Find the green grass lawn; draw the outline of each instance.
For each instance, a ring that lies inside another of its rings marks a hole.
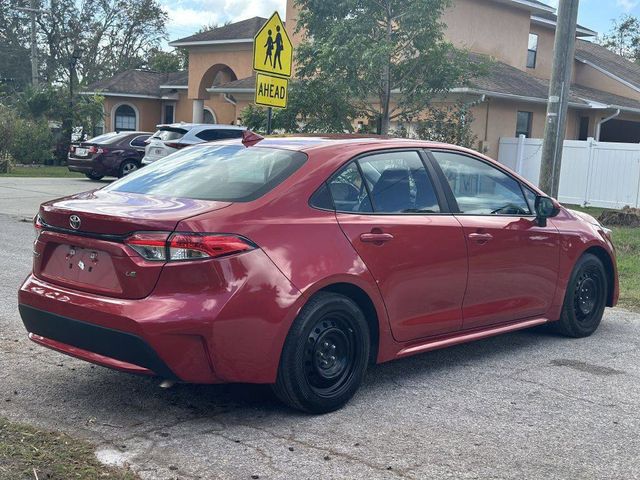
[[[49,166],[31,167],[17,166],[12,168],[11,173],[7,174],[6,173],[0,174],[0,177],[73,177],[80,178],[85,176],[83,174],[75,172],[70,172],[66,166]]]
[[[126,480],[135,480],[139,478],[127,469],[107,467],[99,463],[94,454],[94,448],[88,444],[60,433],[44,431],[28,426],[12,423],[0,416],[0,480],[19,479],[62,480],[85,479]]]
[[[620,297],[619,306],[634,311],[640,312],[640,228],[635,228],[608,226],[612,231],[613,240],[616,248],[619,273],[620,287]],[[601,214],[604,209],[593,207],[583,207],[567,205],[567,207],[585,212],[597,218]]]

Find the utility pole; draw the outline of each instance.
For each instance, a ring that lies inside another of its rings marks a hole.
[[[32,78],[32,87],[37,88],[39,83],[38,66],[37,44],[36,35],[36,0],[31,0],[31,9],[30,13],[31,21],[31,56]]]
[[[540,175],[540,188],[551,196],[557,198],[558,194],[562,157],[562,153],[565,135],[572,71],[574,60],[576,30],[579,4],[579,0],[561,0],[559,3],[557,23],[555,37],[553,67],[550,83]]]
[[[39,80],[37,42],[36,19],[36,14],[41,13],[48,13],[50,10],[41,9],[37,8],[36,1],[38,0],[30,0],[30,8],[24,7],[15,7],[15,10],[26,12],[29,12],[30,16],[30,24],[31,30],[30,34],[31,48],[30,58],[31,56],[32,81],[32,86],[36,88],[39,84]]]

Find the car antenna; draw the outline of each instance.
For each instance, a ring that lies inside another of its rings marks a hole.
[[[243,131],[242,138],[242,144],[247,148],[256,144],[265,138],[260,135],[255,133],[248,129]]]

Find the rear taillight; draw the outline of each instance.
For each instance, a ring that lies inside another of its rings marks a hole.
[[[181,149],[190,145],[186,144],[185,144],[173,142],[164,142],[165,145],[171,148],[177,149]]]
[[[252,250],[257,247],[251,242],[239,236],[226,234],[167,233],[163,232],[138,232],[128,237],[125,242],[128,245],[144,258],[151,261],[183,261],[216,258]]]
[[[163,232],[149,232],[147,233],[142,232],[138,233],[134,233],[125,240],[125,243],[135,250],[139,255],[148,260],[153,261],[166,261],[167,257],[166,255],[167,241],[169,233]]]
[[[103,147],[91,146],[90,146],[88,150],[88,153],[91,154],[99,154],[108,153],[108,149]]]
[[[76,146],[74,145],[70,145],[69,148],[69,152],[72,153],[75,151]]]
[[[36,239],[39,237],[42,231],[43,227],[43,225],[40,217],[37,213],[33,221]]]

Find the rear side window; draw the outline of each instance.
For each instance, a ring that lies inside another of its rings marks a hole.
[[[439,213],[440,209],[433,185],[418,153],[414,151],[400,151],[371,155],[358,160],[368,186],[375,213]]]
[[[355,162],[351,162],[334,176],[328,183],[330,193],[336,210],[340,212],[363,213],[370,213],[373,211],[365,183]]]
[[[178,140],[184,136],[187,132],[187,130],[180,128],[166,127],[168,128],[162,128],[155,133],[152,138],[158,139],[164,141]]]
[[[193,147],[170,155],[109,185],[106,190],[153,195],[230,202],[245,202],[254,200],[273,189],[303,165],[307,157],[305,153],[274,149],[228,145],[215,146],[206,145]]]
[[[146,146],[145,141],[151,136],[147,135],[142,135],[135,137],[130,143],[131,146],[136,147],[144,147]]]
[[[222,129],[207,129],[209,130],[204,130],[196,134],[196,137],[202,140],[207,141],[214,141],[227,139],[238,138],[242,137],[242,130]]]

